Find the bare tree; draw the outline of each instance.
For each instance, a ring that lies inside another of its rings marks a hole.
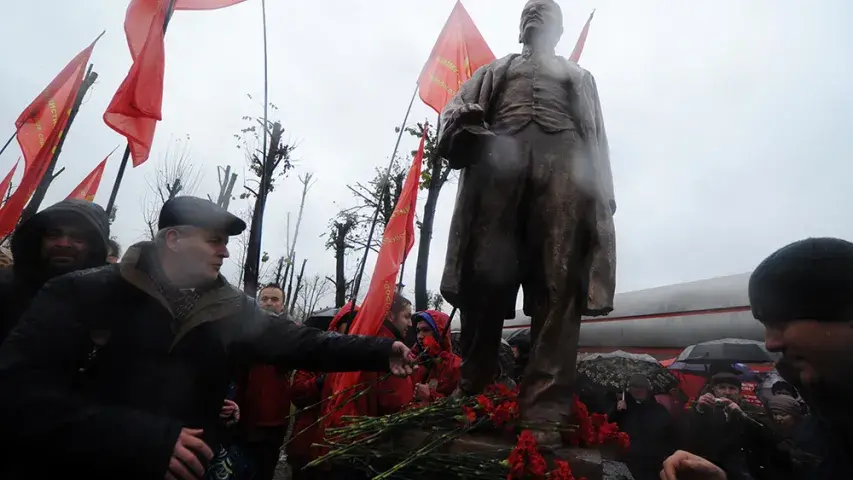
[[[268,194],[274,190],[276,179],[287,174],[292,167],[291,154],[296,146],[283,143],[284,130],[280,122],[268,121],[265,125],[263,119],[248,117],[243,119],[251,123],[234,136],[239,142],[238,147],[244,150],[249,164],[249,168],[256,178],[245,181],[242,198],[254,197],[254,204],[249,231],[249,237],[243,270],[243,291],[251,296],[256,293],[261,272],[262,254],[261,249],[263,217]],[[269,139],[268,149],[262,144],[261,135],[265,130]],[[270,108],[277,110],[276,106],[270,103]]]
[[[426,309],[431,309],[440,311],[444,308],[445,301],[443,297],[439,292],[427,291],[428,299],[429,299],[425,308]]]
[[[157,231],[157,224],[160,210],[165,202],[179,195],[192,195],[197,188],[201,178],[200,173],[196,167],[191,161],[189,142],[190,137],[188,135],[182,139],[177,139],[170,141],[170,146],[162,157],[154,175],[145,179],[149,188],[142,200],[143,221],[146,227],[145,235],[152,241]]]
[[[335,285],[320,275],[316,274],[306,278],[303,283],[304,287],[297,293],[298,305],[293,314],[294,318],[299,319],[304,322],[317,308],[321,300],[329,295]]]
[[[351,236],[351,241],[359,248],[368,248],[367,239],[371,224],[378,208],[377,227],[369,246],[373,251],[377,251],[381,243],[382,231],[390,220],[399,198],[408,172],[396,159],[393,163],[389,174],[383,169],[377,168],[374,178],[366,183],[357,182],[347,186],[356,198],[359,204],[344,211],[355,215],[357,219],[357,224]]]
[[[351,237],[357,224],[358,218],[355,213],[343,211],[331,220],[329,227],[331,231],[325,236],[327,237],[326,248],[333,250],[336,262],[335,278],[326,278],[334,285],[335,293],[335,307],[341,307],[347,303],[347,295],[351,281],[348,281],[346,277],[346,253],[355,247],[352,241]]]

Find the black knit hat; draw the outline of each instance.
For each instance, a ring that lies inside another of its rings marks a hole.
[[[750,277],[748,290],[753,316],[763,323],[773,323],[797,320],[836,321],[853,320],[853,243],[838,238],[808,238],[788,245],[776,251],[759,264]]]

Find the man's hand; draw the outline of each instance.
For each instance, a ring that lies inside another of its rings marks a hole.
[[[200,437],[204,431],[197,429],[191,429],[183,428],[175,445],[166,475],[164,480],[198,480],[202,478],[208,463],[213,456],[213,452],[204,442]]]
[[[728,414],[739,417],[742,417],[746,415],[745,413],[737,403],[727,398],[721,398],[717,400],[718,402],[725,405],[725,409]]]
[[[623,411],[627,409],[627,403],[624,399],[617,401],[617,411]]]
[[[226,399],[220,412],[220,418],[224,419],[228,419],[234,416],[239,414],[239,407],[234,401]]]
[[[417,367],[417,360],[411,353],[410,349],[406,345],[399,341],[395,341],[392,346],[391,353],[389,359],[389,365],[391,373],[397,376],[404,377],[410,375]]]
[[[429,401],[431,397],[431,391],[428,385],[417,383],[419,384],[415,384],[415,390],[414,395],[416,400],[421,401]]]
[[[679,450],[664,461],[662,470],[660,473],[660,480],[728,480],[724,471],[709,461],[703,458],[685,451]]]
[[[716,397],[709,393],[706,393],[700,397],[697,401],[697,409],[701,412],[709,409],[713,409],[716,403]]]

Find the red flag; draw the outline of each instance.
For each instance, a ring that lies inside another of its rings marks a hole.
[[[14,174],[20,161],[20,157],[16,162],[12,168],[3,179],[0,183],[0,204],[5,200],[6,196],[10,189],[13,177]]]
[[[66,200],[78,199],[85,200],[92,202],[97,192],[106,163],[108,159],[116,149],[114,149],[97,165],[69,195]]]
[[[593,10],[587,20],[581,32],[574,48],[569,58],[572,61],[578,63],[580,58],[588,36],[591,22],[594,16],[595,10]]]
[[[130,70],[111,101],[103,117],[106,124],[112,129],[126,137],[130,148],[134,168],[140,165],[148,159],[157,121],[161,119],[161,112],[165,63],[165,54],[163,37],[169,2],[156,0],[131,0],[126,13],[125,24],[125,31],[133,62]]]
[[[131,0],[126,13],[125,22],[125,31],[129,48],[133,59],[133,65],[108,106],[103,118],[108,126],[127,138],[134,167],[141,165],[148,159],[157,123],[162,117],[162,105],[165,64],[165,52],[164,37],[167,18],[170,14],[168,0]],[[209,10],[222,8],[240,3],[245,0],[177,0],[174,7],[181,10]]]
[[[100,39],[100,35],[88,48],[79,53],[19,116],[15,123],[17,131],[17,139],[23,153],[25,173],[29,170],[39,152],[45,144],[52,130],[56,128],[62,116],[62,111],[71,109],[82,79],[87,63],[95,44]],[[74,82],[79,74],[80,82]],[[62,131],[64,125],[58,127]]]
[[[51,162],[58,142],[66,126],[70,112],[84,78],[86,66],[99,36],[95,41],[75,57],[34,101],[24,111],[15,122],[19,132],[31,123],[36,125],[34,132],[41,132],[46,135],[43,141],[37,140],[45,148],[39,148],[34,158],[30,160],[20,184],[13,194],[0,210],[0,236],[5,236],[13,230],[27,202],[37,187]],[[24,141],[30,146],[33,136]],[[51,126],[47,131],[43,122]]]
[[[223,8],[241,3],[246,0],[177,0],[175,6],[175,10],[211,10]]]
[[[350,328],[348,334],[376,336],[379,332],[393,300],[399,268],[413,246],[415,234],[414,223],[418,190],[424,153],[424,143],[428,128],[425,128],[416,154],[401,191],[401,193],[384,233],[382,242],[367,295]],[[330,375],[332,396],[336,395],[335,400],[329,402],[329,423],[334,424],[343,416],[356,414],[354,403],[345,401],[343,391],[349,392],[359,381],[360,372],[349,372]]]
[[[422,101],[440,113],[462,84],[469,79],[478,68],[495,60],[494,55],[461,2],[457,2],[442,30],[426,63],[423,68],[418,80],[419,94]]]

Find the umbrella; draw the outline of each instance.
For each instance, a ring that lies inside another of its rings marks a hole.
[[[330,308],[312,313],[304,323],[304,325],[322,330],[327,330],[332,319],[339,310],[339,308]]]
[[[629,376],[633,374],[640,374],[646,376],[650,381],[655,393],[665,393],[678,384],[678,380],[674,374],[666,369],[653,356],[642,354],[633,354],[622,350],[609,353],[585,355],[578,359],[577,370],[580,382],[588,382],[599,387],[618,392],[624,390]]]
[[[759,377],[748,366],[740,363],[731,364],[728,368],[720,368],[710,369],[707,365],[696,363],[675,362],[667,367],[671,370],[698,374],[703,375],[717,373],[723,370],[729,370],[733,373],[735,373],[740,377],[742,381],[757,381]]]
[[[700,364],[723,363],[727,364],[740,363],[766,363],[775,361],[774,355],[767,351],[763,342],[739,339],[723,339],[700,343],[686,347],[676,358],[676,362]]]

